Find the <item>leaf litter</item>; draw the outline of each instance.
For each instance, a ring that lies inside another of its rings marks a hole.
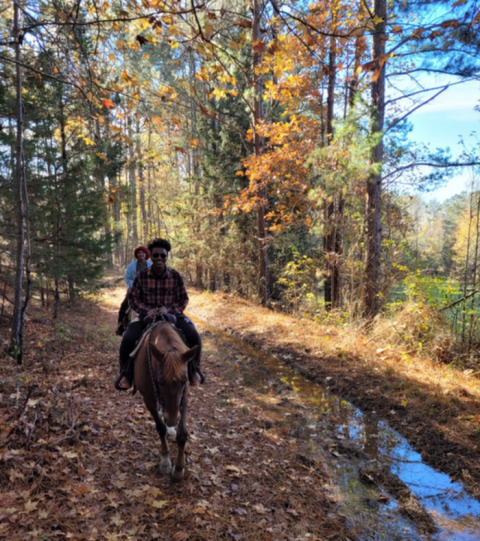
[[[319,461],[307,466],[299,460],[296,442],[276,427],[275,412],[258,404],[215,354],[215,338],[206,339],[202,364],[208,379],[206,385],[191,389],[188,425],[190,436],[187,446],[187,473],[183,483],[174,485],[160,473],[160,444],[153,422],[144,408],[141,397],[115,392],[113,385],[117,372],[119,339],[113,336],[117,309],[124,292],[118,288],[102,298],[78,301],[73,309],[65,308],[55,323],[40,306],[32,306],[26,329],[24,366],[16,367],[9,358],[3,358],[0,386],[0,538],[12,541],[30,539],[182,540],[313,541],[355,539],[332,496],[327,475]]]

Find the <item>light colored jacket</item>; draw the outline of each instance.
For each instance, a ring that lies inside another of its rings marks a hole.
[[[126,269],[125,278],[126,283],[129,289],[132,285],[134,280],[137,273],[137,264],[138,260],[135,260],[128,265]],[[152,262],[151,261],[147,261],[147,265],[149,268],[152,264]]]

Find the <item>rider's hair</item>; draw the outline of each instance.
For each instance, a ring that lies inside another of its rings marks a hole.
[[[148,248],[150,252],[152,252],[154,248],[163,248],[168,252],[172,251],[171,250],[171,245],[169,241],[165,239],[160,238],[156,238],[148,244]]]

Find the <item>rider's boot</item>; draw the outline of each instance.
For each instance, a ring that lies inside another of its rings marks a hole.
[[[128,390],[131,386],[130,380],[124,375],[123,375],[119,381],[117,385],[122,390]]]
[[[120,374],[115,386],[118,390],[126,390],[130,389],[133,378],[133,363],[130,359],[126,366],[121,365]]]
[[[201,372],[198,361],[194,361],[188,364],[188,374],[191,387],[192,386],[197,386],[204,383],[205,377],[203,373]]]

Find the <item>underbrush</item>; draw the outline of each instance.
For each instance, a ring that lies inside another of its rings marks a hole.
[[[404,354],[421,356],[471,373],[480,374],[480,306],[477,302],[475,291],[466,293],[458,281],[448,278],[425,275],[418,271],[409,274],[392,289],[394,298],[384,305],[384,310],[371,322],[366,321],[362,316],[363,309],[361,299],[353,302],[344,300],[342,308],[327,310],[321,291],[311,292],[313,280],[312,261],[305,258],[295,266],[291,265],[281,280],[285,288],[282,301],[275,302],[273,308],[296,316],[300,315],[323,326],[342,327],[342,332],[349,334],[362,333],[368,341],[378,342],[383,347],[400,351]]]
[[[444,315],[432,306],[422,302],[407,301],[396,306],[396,309],[376,317],[372,333],[376,340],[385,343],[390,346],[404,350],[410,354],[423,355],[434,358],[446,363],[452,362],[456,354],[452,348],[453,341],[449,327]]]

